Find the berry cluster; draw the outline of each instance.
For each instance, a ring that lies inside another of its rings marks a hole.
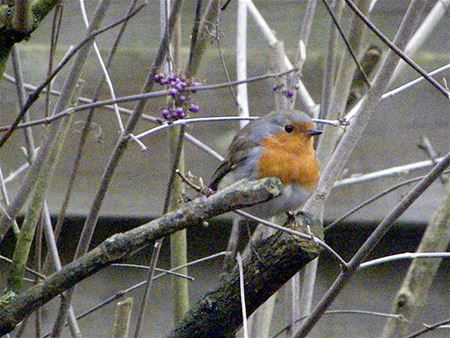
[[[289,89],[283,88],[284,86],[285,85],[275,84],[272,87],[272,89],[273,91],[277,91],[281,93],[283,95],[289,98],[292,98],[294,96],[294,92],[293,91]]]
[[[171,75],[167,76],[162,73],[154,75],[154,81],[162,86],[166,86],[170,95],[173,99],[173,107],[162,109],[161,116],[168,121],[173,121],[185,118],[189,112],[196,113],[200,111],[199,106],[191,102],[185,94],[187,87],[193,87],[200,86],[201,82],[196,82],[188,83],[184,77],[175,75]],[[196,91],[191,88],[190,92],[195,93]]]

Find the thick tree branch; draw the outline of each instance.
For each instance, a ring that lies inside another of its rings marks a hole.
[[[256,244],[255,249],[258,254],[246,258],[243,263],[245,296],[247,315],[249,316],[302,268],[313,259],[317,257],[322,249],[313,241],[301,238],[282,232],[278,232]],[[234,270],[223,279],[217,289],[203,296],[190,310],[177,328],[171,333],[169,337],[233,337],[242,324],[242,316],[239,271],[236,265]],[[319,220],[308,215],[300,213],[295,223],[284,225],[296,230],[305,230],[308,224],[316,236],[321,237],[323,236]]]
[[[0,335],[10,332],[23,318],[56,296],[73,287],[78,283],[100,270],[140,249],[149,245],[156,240],[187,227],[191,227],[201,224],[204,220],[235,209],[243,208],[272,199],[280,195],[281,183],[278,179],[268,178],[255,182],[241,181],[208,198],[200,197],[186,204],[176,211],[166,214],[159,218],[127,232],[113,235],[93,250],[59,270],[45,280],[18,296],[8,304],[4,303],[0,304]]]

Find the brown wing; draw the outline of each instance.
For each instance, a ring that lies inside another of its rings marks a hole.
[[[249,125],[247,125],[238,132],[233,139],[233,140],[228,149],[227,155],[225,159],[221,164],[213,175],[210,183],[209,188],[216,191],[222,179],[229,173],[236,169],[240,162],[244,161],[247,157],[251,149],[258,145],[253,141],[249,137],[250,134]]]

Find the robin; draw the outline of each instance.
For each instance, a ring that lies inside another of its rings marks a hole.
[[[248,211],[259,217],[266,218],[294,210],[306,201],[317,184],[320,176],[319,163],[313,145],[313,136],[320,135],[322,131],[315,129],[315,125],[309,116],[300,111],[291,111],[287,112],[273,112],[251,122],[237,132],[230,145],[225,159],[213,175],[209,188],[216,191],[242,179],[256,180],[267,177],[276,177],[280,179],[283,185],[282,195],[275,199],[247,209]]]

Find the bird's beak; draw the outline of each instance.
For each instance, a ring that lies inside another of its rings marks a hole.
[[[324,132],[321,130],[312,129],[314,130],[310,130],[305,133],[312,136],[314,136],[320,135]]]

